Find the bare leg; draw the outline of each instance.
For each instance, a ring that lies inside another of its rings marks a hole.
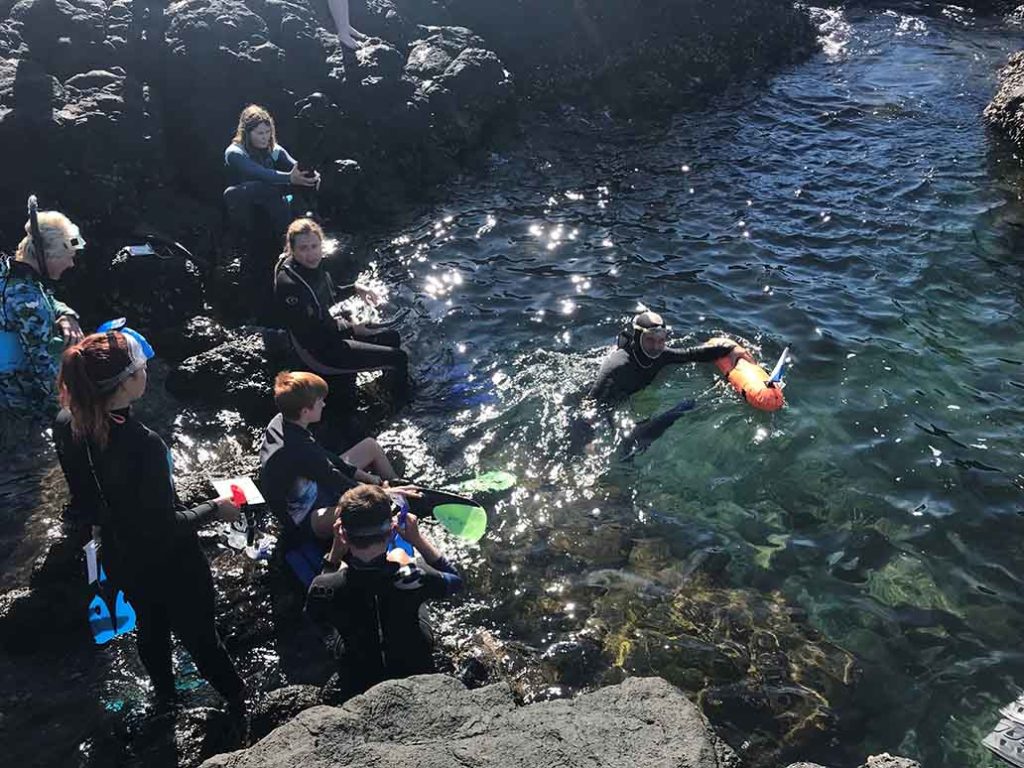
[[[356,49],[360,46],[353,35],[364,36],[352,28],[350,23],[349,0],[328,0],[328,5],[336,27],[338,36],[341,44],[351,49]]]
[[[341,455],[344,460],[360,469],[376,474],[383,480],[392,480],[397,478],[397,474],[378,443],[372,438],[366,438]]]

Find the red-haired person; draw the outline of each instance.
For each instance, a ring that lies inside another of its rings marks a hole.
[[[210,569],[195,530],[209,519],[238,520],[240,510],[227,498],[219,498],[186,510],[179,501],[173,483],[171,454],[162,439],[133,416],[131,405],[144,394],[147,382],[147,354],[139,340],[128,333],[112,332],[90,335],[64,352],[57,384],[64,409],[57,417],[53,433],[59,459],[71,494],[72,506],[84,520],[100,528],[102,562],[111,582],[124,591],[137,614],[137,652],[152,680],[158,700],[167,701],[175,698],[171,634],[176,635],[206,679],[227,700],[233,713],[244,712],[244,685],[215,628],[215,593]]]
[[[335,507],[344,492],[361,484],[382,485],[397,478],[397,474],[374,438],[363,439],[339,455],[322,447],[308,429],[321,420],[329,390],[327,381],[313,373],[284,371],[275,378],[274,397],[279,413],[266,427],[260,451],[261,472],[260,484],[269,506],[284,531],[282,544],[287,562],[306,587],[319,571],[320,560],[331,541]],[[387,490],[417,496],[415,489],[401,486]]]

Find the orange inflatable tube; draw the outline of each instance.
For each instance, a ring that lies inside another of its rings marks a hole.
[[[764,411],[776,411],[783,407],[784,399],[781,386],[768,386],[769,374],[759,365],[753,364],[742,358],[733,366],[728,356],[715,360],[715,365],[727,378],[731,386],[754,408]],[[736,343],[729,339],[720,337],[709,340],[708,344]]]

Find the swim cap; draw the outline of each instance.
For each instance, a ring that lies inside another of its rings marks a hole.
[[[97,333],[103,333],[111,331],[118,331],[133,338],[137,341],[143,352],[146,360],[152,359],[155,355],[155,351],[146,339],[142,334],[126,326],[126,318],[123,317],[105,322],[97,328]]]

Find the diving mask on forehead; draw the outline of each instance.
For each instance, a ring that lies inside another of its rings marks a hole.
[[[78,226],[71,223],[67,241],[71,249],[77,252],[82,250],[85,248],[86,242],[84,238],[81,234]]]

